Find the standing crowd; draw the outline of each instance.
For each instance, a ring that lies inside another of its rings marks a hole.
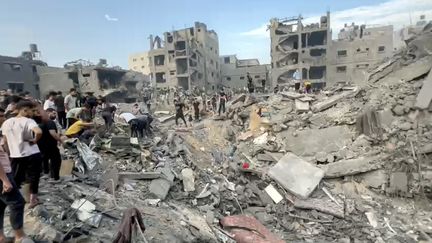
[[[102,109],[101,113],[108,129],[112,124],[115,108],[107,104],[101,96],[97,98],[90,92],[83,98],[75,89],[71,89],[69,93],[64,97],[62,92],[50,92],[43,103],[31,97],[29,91],[14,95],[11,90],[0,90],[0,125],[1,129],[0,140],[0,181],[2,189],[0,196],[0,243],[6,241],[3,229],[3,221],[6,207],[9,207],[10,223],[15,235],[15,242],[32,242],[25,234],[23,229],[25,200],[20,191],[22,185],[27,184],[29,189],[28,208],[33,208],[41,203],[38,197],[39,183],[42,176],[47,178],[48,183],[55,183],[59,181],[62,158],[59,148],[67,138],[73,138],[88,139],[95,133],[93,120],[97,108]]]

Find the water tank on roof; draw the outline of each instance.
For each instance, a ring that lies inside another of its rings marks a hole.
[[[35,53],[38,52],[37,45],[38,44],[30,44],[30,51],[31,53]]]

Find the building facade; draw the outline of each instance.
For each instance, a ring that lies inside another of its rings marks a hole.
[[[163,38],[150,36],[150,50],[146,53],[129,56],[129,69],[145,73],[151,75],[152,86],[156,88],[181,87],[186,90],[196,87],[208,90],[216,90],[220,83],[221,78],[220,74],[219,51],[219,46],[218,37],[215,31],[207,29],[207,25],[197,22],[193,27],[165,33]]]
[[[270,24],[271,48],[272,86],[291,83],[293,75],[296,70],[300,71],[303,80],[309,80],[315,88],[324,86],[327,75],[328,64],[326,60],[331,39],[330,18],[329,11],[326,16],[321,16],[320,22],[307,25],[302,24],[302,16],[282,19],[271,19]]]
[[[136,53],[129,56],[128,61],[128,68],[131,70],[138,72],[140,72],[146,75],[150,75],[151,74],[150,65],[150,60],[149,53],[147,52],[142,52],[140,53]]]
[[[30,51],[26,51],[22,52],[21,56],[17,57],[4,56],[0,56],[0,89],[11,89],[15,93],[19,93],[25,91],[30,92],[33,97],[39,97],[39,77],[37,72],[37,68],[41,66],[47,66],[47,64],[41,61],[36,59],[39,53],[35,44],[30,44]]]
[[[339,32],[338,39],[331,41],[330,50],[328,55],[328,61],[329,65],[327,77],[327,84],[330,85],[337,83],[360,83],[365,81],[368,69],[372,67],[387,57],[391,57],[393,52],[393,26],[366,27],[364,24],[360,26],[353,24],[349,26],[347,25]]]
[[[222,80],[222,86],[231,88],[236,89],[244,89],[247,85],[247,73],[249,73],[253,80],[255,87],[264,88],[262,87],[263,79],[266,87],[270,87],[269,69],[269,65],[261,65],[257,59],[237,59],[236,55],[225,55],[220,57],[221,72]]]

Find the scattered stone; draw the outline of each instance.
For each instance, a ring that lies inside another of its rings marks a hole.
[[[369,222],[369,223],[373,228],[377,228],[378,226],[378,220],[376,216],[373,212],[365,212],[365,214]]]
[[[430,106],[432,98],[432,72],[429,72],[428,76],[426,78],[423,82],[423,85],[420,91],[417,96],[417,101],[416,99],[415,107],[419,108],[420,109],[426,109]]]
[[[380,188],[385,184],[387,183],[387,175],[384,170],[380,169],[382,170],[378,170],[367,172],[363,174],[361,174],[362,180],[365,185],[374,188]]]
[[[189,168],[186,168],[181,171],[183,182],[184,191],[189,192],[195,191],[195,180],[193,172],[193,170]]]
[[[322,179],[324,175],[324,171],[318,168],[307,162],[301,158],[292,153],[287,153],[278,163],[269,170],[269,176],[275,180],[279,183],[286,189],[297,196],[303,198],[307,198],[313,191]]]
[[[310,110],[310,107],[309,102],[305,102],[298,99],[296,99],[295,102],[296,111],[299,112],[306,112]]]
[[[327,154],[324,152],[318,152],[315,156],[318,162],[319,162],[323,163],[327,161]]]
[[[407,131],[411,129],[412,128],[412,124],[409,122],[405,122],[400,124],[399,123],[399,128],[404,131]]]
[[[61,164],[60,173],[59,172],[60,177],[69,176],[73,175],[72,174],[73,169],[75,164],[75,161],[73,160],[63,160]]]
[[[401,105],[397,105],[392,109],[395,114],[399,116],[401,116],[405,114],[405,107]]]
[[[327,162],[329,163],[333,163],[335,159],[334,156],[335,155],[329,154],[328,154],[326,158]]]

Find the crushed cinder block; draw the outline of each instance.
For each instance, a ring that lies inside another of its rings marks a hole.
[[[186,168],[181,171],[183,181],[184,191],[189,192],[195,191],[195,180],[193,170],[189,168]]]
[[[306,112],[310,110],[310,105],[308,101],[302,101],[298,99],[296,99],[295,102],[296,111],[299,112]]]
[[[303,198],[307,198],[313,191],[319,183],[324,176],[324,172],[322,169],[318,168],[292,153],[288,153],[280,159],[278,163],[269,170],[269,176],[273,179],[279,183],[286,189],[297,196]]]

